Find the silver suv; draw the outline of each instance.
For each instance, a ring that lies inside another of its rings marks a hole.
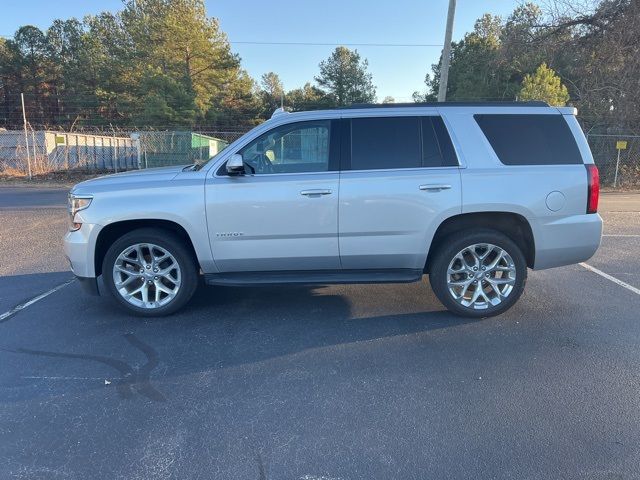
[[[70,229],[63,243],[74,274],[89,291],[98,292],[97,277],[102,276],[105,290],[122,306],[138,315],[155,316],[173,313],[189,301],[202,277],[208,285],[320,284],[418,282],[427,273],[436,296],[453,313],[473,317],[498,315],[512,306],[523,292],[528,268],[543,269],[581,262],[593,256],[601,240],[602,221],[597,212],[599,189],[598,172],[573,108],[555,108],[539,102],[515,103],[380,105],[289,114],[281,110],[204,164],[126,172],[80,183],[69,192]]]

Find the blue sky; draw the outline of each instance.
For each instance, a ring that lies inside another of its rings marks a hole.
[[[301,86],[318,73],[318,63],[331,53],[333,46],[259,45],[233,43],[254,41],[273,42],[429,44],[442,45],[448,0],[398,0],[388,1],[364,0],[206,0],[209,15],[217,17],[232,43],[233,50],[241,56],[244,68],[256,79],[269,70],[279,74],[287,90]],[[423,80],[432,63],[437,61],[441,47],[383,47],[361,46],[356,48],[368,61],[380,101],[389,94],[399,101],[409,101],[412,91],[424,89]],[[0,35],[11,36],[20,25],[30,24],[46,29],[54,18],[82,17],[105,10],[118,11],[122,4],[120,0],[22,0],[3,4],[0,19]],[[473,27],[474,21],[485,12],[506,16],[519,4],[519,0],[458,0],[454,29],[454,39],[458,39]]]

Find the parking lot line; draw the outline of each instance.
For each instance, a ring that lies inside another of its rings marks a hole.
[[[0,315],[0,322],[1,322],[18,312],[43,299],[61,289],[73,282],[76,279],[72,279],[59,285],[27,301],[16,306],[10,310]]]
[[[580,263],[581,266],[619,285],[639,295],[640,295],[640,289],[636,288],[602,271],[583,262],[584,263]]]

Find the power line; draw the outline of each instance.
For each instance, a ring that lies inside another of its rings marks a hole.
[[[442,44],[424,44],[402,43],[336,43],[314,42],[280,42],[272,41],[274,42],[262,41],[229,41],[229,43],[234,44],[263,45],[280,45],[303,46],[341,46],[356,47],[360,46],[373,47],[442,47]]]
[[[297,42],[275,41],[229,41],[230,44],[256,45],[273,46],[336,46],[359,47],[410,47],[408,48],[416,47],[420,48],[429,47],[435,47],[439,48],[443,47],[443,44],[431,44],[409,43],[369,43],[365,42],[361,43],[352,43],[348,42],[342,43],[318,42]],[[6,35],[0,35],[1,38],[12,39],[14,36]]]

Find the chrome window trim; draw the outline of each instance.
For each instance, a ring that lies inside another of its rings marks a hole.
[[[367,173],[380,172],[384,173],[395,172],[417,172],[429,170],[429,171],[438,170],[458,170],[463,167],[459,166],[418,167],[416,168],[404,168],[382,169],[352,170],[336,170],[320,172],[304,172],[284,173],[262,174],[250,174],[240,175],[240,177],[274,177],[300,175],[344,174],[351,173]],[[220,175],[214,174],[212,178],[235,178],[238,176]]]
[[[280,173],[258,174],[231,175],[217,175],[217,173],[214,173],[213,178],[226,178],[249,177],[278,177],[282,176],[305,175],[339,174],[342,172],[339,170],[326,170],[328,171],[314,172],[298,172]]]
[[[217,172],[222,165],[232,155],[236,153],[252,141],[271,130],[284,125],[303,122],[329,120],[362,118],[391,117],[417,117],[438,116],[442,118],[452,143],[458,162],[458,166],[436,167],[418,167],[417,170],[426,169],[451,168],[467,168],[466,163],[461,155],[460,150],[445,115],[434,107],[416,107],[416,111],[406,107],[400,109],[390,108],[386,109],[342,110],[324,111],[320,114],[313,111],[309,112],[296,112],[286,116],[285,115],[268,120],[247,133],[234,142],[222,152],[223,154],[219,160],[213,164],[206,166],[207,175],[209,170],[213,170],[212,178],[227,178],[227,175],[218,175]],[[333,173],[347,172],[413,170],[417,168],[403,169],[341,170],[333,170],[321,172],[278,173],[268,174],[258,174],[272,176]],[[231,151],[230,146],[239,141]],[[254,131],[254,135],[246,136]],[[259,176],[254,174],[244,176]]]
[[[463,167],[457,165],[450,166],[423,167],[402,168],[382,169],[348,170],[341,170],[340,173],[358,173],[381,172],[418,172],[428,170],[430,171],[435,170],[458,170]]]

